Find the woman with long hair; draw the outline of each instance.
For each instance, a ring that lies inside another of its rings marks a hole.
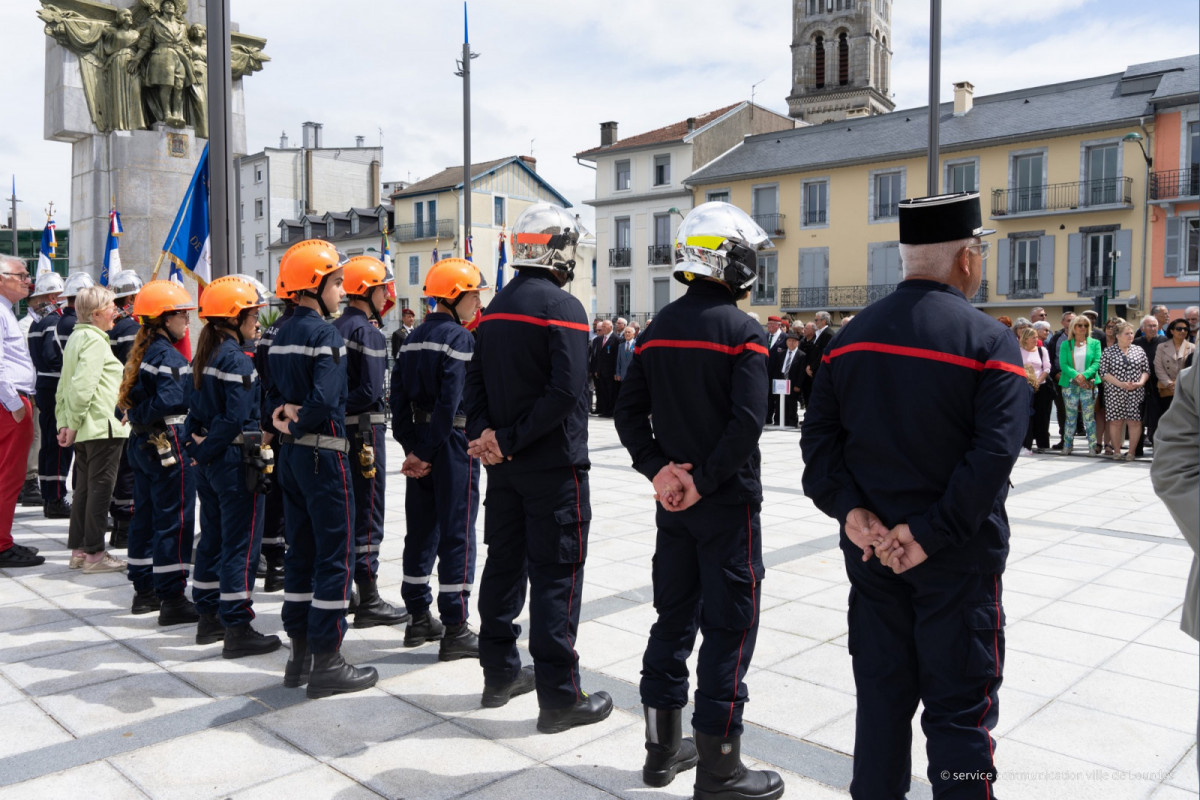
[[[195,554],[193,597],[199,617],[196,644],[224,641],[222,656],[232,658],[274,652],[281,644],[276,635],[264,635],[253,628],[252,596],[263,525],[263,498],[249,486],[252,452],[261,442],[259,381],[251,360],[244,352],[245,343],[257,337],[259,312],[266,300],[250,282],[233,275],[211,281],[200,300],[199,316],[206,321],[198,340],[193,363],[193,388],[185,430],[189,440],[185,446],[191,460],[200,466],[197,476],[201,531]]]
[[[1070,337],[1064,337],[1060,344],[1058,362],[1060,366],[1059,384],[1062,389],[1066,413],[1063,454],[1071,456],[1078,417],[1081,411],[1091,455],[1097,448],[1094,389],[1101,358],[1101,349],[1099,341],[1091,336],[1091,321],[1081,314],[1072,321]]]
[[[174,345],[183,338],[195,303],[183,287],[170,280],[155,280],[141,288],[133,301],[132,315],[141,325],[127,358],[117,404],[125,412],[131,427],[128,456],[133,476],[133,516],[129,524],[128,575],[135,591],[131,609],[133,614],[159,613],[158,624],[164,626],[196,622],[198,618],[194,606],[185,596],[193,549],[196,489],[194,468],[182,453],[183,429],[192,382],[191,366]]]

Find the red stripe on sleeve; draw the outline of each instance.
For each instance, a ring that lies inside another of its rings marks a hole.
[[[591,331],[587,323],[577,323],[563,320],[547,319],[526,315],[506,313],[494,313],[485,315],[481,320],[481,324],[492,321],[511,321],[537,325],[543,327],[556,326],[586,332]]]
[[[853,352],[873,352],[934,361],[964,367],[978,371],[989,369],[997,369],[1025,377],[1024,369],[1011,363],[994,360],[983,362],[967,357],[924,348],[918,348],[872,342],[861,342],[840,347],[823,355],[821,363],[828,363],[834,358]]]
[[[675,340],[659,339],[646,342],[636,347],[635,352],[640,355],[645,349],[660,347],[680,349],[690,349],[705,350],[722,353],[728,355],[736,355],[748,350],[766,355],[768,350],[763,346],[753,342],[749,342],[734,346],[699,340]]]

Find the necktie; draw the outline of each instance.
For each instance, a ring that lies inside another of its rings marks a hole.
[[[783,373],[785,377],[789,374],[790,366],[794,355],[795,350],[789,350],[784,362],[783,369]]]

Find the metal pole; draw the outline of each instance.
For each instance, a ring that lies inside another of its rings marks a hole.
[[[462,58],[463,94],[463,123],[464,127],[463,142],[464,156],[463,219],[464,229],[462,247],[463,255],[466,255],[466,244],[471,234],[471,128],[470,105],[470,67],[471,55],[467,38],[466,17],[466,6],[464,2],[464,40]]]
[[[9,199],[11,200],[11,223],[12,255],[15,257],[19,257],[18,245],[19,247],[18,238],[17,211],[16,207],[18,201],[15,191],[15,181],[12,195]]]
[[[941,0],[930,0],[929,103],[928,165],[927,184],[927,195],[933,196],[938,194],[939,176],[938,161],[939,143],[939,112],[941,13]]]
[[[230,151],[232,140],[232,119],[231,32],[229,0],[207,0],[208,106],[209,156],[210,247],[213,279],[230,273],[232,265],[236,263],[235,252],[232,187],[234,183],[232,155]]]

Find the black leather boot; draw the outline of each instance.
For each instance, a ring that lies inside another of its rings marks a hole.
[[[225,638],[225,629],[219,620],[216,614],[207,614],[201,613],[199,616],[195,641],[198,645],[215,643],[221,641]]]
[[[21,492],[19,496],[19,504],[23,507],[31,507],[42,506],[44,502],[40,490],[37,479],[30,479],[25,481]]]
[[[127,549],[128,541],[128,534],[129,520],[114,519],[110,537],[110,548],[115,549]]]
[[[395,625],[409,621],[408,613],[399,610],[387,603],[380,597],[375,579],[370,578],[355,580],[359,595],[359,600],[354,615],[353,627],[358,628],[365,628],[383,625]]]
[[[661,788],[670,784],[678,772],[689,770],[697,764],[698,758],[695,742],[690,738],[682,738],[682,709],[659,709],[643,706],[646,725],[646,745],[647,754],[643,771],[643,781],[646,785]]]
[[[611,698],[606,692],[601,691],[585,696],[573,706],[551,709],[540,709],[537,728],[541,733],[559,733],[574,727],[596,723],[606,719],[611,713],[613,706]]]
[[[774,800],[783,795],[784,787],[782,779],[776,772],[768,770],[748,770],[740,761],[740,736],[723,737],[707,735],[697,731],[694,737],[699,760],[696,775],[694,800]]]
[[[309,681],[313,661],[312,654],[308,652],[307,638],[291,638],[291,653],[285,668],[283,686],[290,688],[295,688],[303,685]]]
[[[162,600],[158,620],[158,626],[167,626],[197,622],[199,621],[199,615],[196,610],[194,604],[181,593],[181,594]]]
[[[508,683],[496,686],[485,683],[481,699],[481,705],[485,708],[496,708],[504,706],[512,698],[532,691],[536,685],[534,667],[531,663],[530,665],[523,666],[515,679]]]
[[[44,513],[44,517],[50,519],[69,519],[71,511],[71,504],[64,500],[52,500],[47,502],[43,505]]]
[[[275,652],[280,646],[282,640],[276,635],[265,635],[254,629],[251,624],[247,623],[226,628],[222,656],[227,659],[232,659]]]
[[[309,699],[318,699],[337,694],[360,691],[375,685],[378,679],[377,670],[373,667],[357,668],[347,663],[338,651],[328,653],[313,654],[313,663],[306,694]]]
[[[144,592],[136,592],[132,603],[131,614],[138,615],[152,613],[160,610],[161,603],[154,590],[151,589]]]
[[[440,640],[446,631],[440,621],[433,618],[429,611],[422,614],[412,616],[406,628],[403,643],[405,647],[417,647],[427,642]]]
[[[272,593],[282,591],[284,587],[283,579],[284,573],[283,556],[280,552],[278,555],[274,555],[266,558],[266,567],[263,586],[263,591],[267,593]]]
[[[439,661],[447,662],[464,658],[479,658],[478,639],[477,635],[469,627],[465,622],[459,625],[446,626],[441,641],[439,651]]]

